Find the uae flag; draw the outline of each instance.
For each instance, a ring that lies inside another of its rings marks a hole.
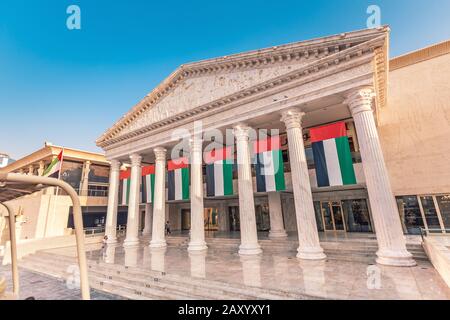
[[[189,164],[187,158],[179,158],[179,159],[168,161],[168,201],[183,200],[189,200],[189,185],[190,181],[189,172]]]
[[[44,172],[43,175],[44,177],[57,178],[59,179],[61,169],[63,160],[63,149],[55,159],[53,159],[53,160]]]
[[[206,165],[206,175],[207,197],[213,197],[228,196],[233,195],[233,165],[234,159],[231,147],[221,149],[215,149],[209,152],[204,152],[204,157]]]
[[[333,124],[315,128],[310,130],[311,139],[318,186],[321,187],[348,185],[356,184],[356,180],[349,143],[346,131],[346,126],[344,122]]]
[[[142,172],[141,193],[141,202],[144,203],[153,203],[154,197],[155,175],[155,165],[151,165],[142,168]]]
[[[255,142],[254,147],[254,152],[256,156],[256,165],[255,163],[256,174],[257,192],[273,192],[286,190],[284,174],[284,165],[279,135]]]
[[[131,180],[130,178],[131,174],[131,170],[129,168],[128,170],[120,172],[119,195],[119,205],[125,206],[129,204],[130,184]]]

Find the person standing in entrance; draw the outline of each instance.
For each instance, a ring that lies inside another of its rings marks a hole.
[[[171,234],[170,225],[169,221],[167,221],[165,225],[166,233],[166,235],[170,235]]]

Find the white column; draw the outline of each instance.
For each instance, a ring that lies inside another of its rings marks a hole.
[[[41,160],[39,163],[38,175],[41,176],[42,176],[45,170],[45,162]]]
[[[151,248],[162,248],[167,246],[165,238],[165,218],[166,213],[165,207],[166,197],[165,186],[166,164],[166,149],[158,147],[154,149],[155,157],[155,188],[154,192],[153,215],[152,238],[150,245]]]
[[[79,195],[83,196],[87,196],[88,194],[88,182],[90,170],[91,161],[86,161],[84,164],[82,176],[80,184],[80,190]]]
[[[141,163],[142,157],[137,154],[132,154],[130,157],[131,163],[130,192],[129,197],[128,214],[127,221],[126,238],[124,242],[124,246],[132,246],[139,243],[138,233],[139,235],[139,216],[140,194],[141,172]]]
[[[28,168],[28,175],[34,175],[34,166],[33,165],[29,165]]]
[[[150,203],[146,203],[145,206],[145,218],[143,234],[144,236],[148,236],[151,235],[152,229],[152,214],[153,216],[152,204]]]
[[[120,162],[116,160],[111,160],[109,181],[108,200],[107,214],[105,228],[105,234],[108,238],[107,243],[116,243],[117,241],[116,231],[117,225],[118,199],[119,184],[120,166]]]
[[[320,245],[311,189],[304,146],[302,128],[302,120],[304,113],[296,109],[292,109],[283,112],[281,120],[285,123],[287,130],[289,152],[292,180],[297,225],[299,241],[299,245],[297,257],[301,259],[314,260],[320,260],[326,258]]]
[[[255,214],[254,195],[251,168],[251,159],[249,137],[250,128],[241,124],[234,127],[234,134],[236,138],[238,171],[239,206],[240,218],[240,224],[241,244],[239,248],[239,254],[244,255],[256,255],[262,253],[257,237],[256,217]]]
[[[204,220],[203,186],[202,157],[202,138],[194,136],[190,143],[191,165],[191,190],[190,194],[191,202],[191,218],[190,241],[188,249],[190,251],[197,251],[206,250],[207,246],[205,241]]]
[[[268,195],[269,210],[270,222],[270,227],[269,238],[286,238],[287,234],[284,228],[283,216],[281,198],[281,194],[278,192],[269,192]]]
[[[416,264],[411,255],[406,249],[405,238],[403,234],[397,206],[392,191],[381,147],[372,109],[372,102],[375,94],[371,87],[355,89],[348,96],[346,101],[353,116],[358,138],[365,177],[378,244],[377,263],[385,265],[398,266],[413,266]]]

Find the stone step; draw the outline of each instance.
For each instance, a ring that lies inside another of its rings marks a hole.
[[[148,288],[133,284],[128,281],[117,281],[110,279],[105,279],[104,276],[89,272],[89,282],[91,287],[98,290],[103,291],[124,297],[128,299],[133,299],[140,300],[144,299],[157,300],[167,299],[174,300],[189,300],[193,297],[184,295],[176,294],[152,288]],[[27,261],[23,267],[32,271],[52,276],[59,279],[66,279],[67,274],[63,270],[43,264],[33,262],[31,263]]]
[[[128,279],[121,279],[119,280],[107,278],[104,274],[90,270],[89,275],[89,280],[92,288],[116,294],[131,299],[159,299],[179,300],[206,299],[204,297],[193,294],[187,295],[172,291],[161,290],[160,288],[152,287],[148,287],[139,283],[133,282]],[[70,264],[65,265],[53,265],[46,262],[31,260],[28,259],[22,263],[23,267],[32,271],[49,275],[59,279],[66,279],[69,274],[66,272],[67,268]]]
[[[187,277],[165,274],[155,271],[145,271],[117,265],[112,265],[104,263],[97,263],[89,261],[90,272],[95,272],[96,280],[116,280],[118,271],[127,275],[121,281],[128,281],[133,280],[140,281],[145,284],[138,284],[137,289],[148,284],[148,279],[157,279],[159,285],[169,287],[174,290],[179,290],[187,292],[191,295],[196,291],[204,299],[214,294],[217,299],[305,299],[309,298],[297,293],[276,290],[257,288],[250,288],[243,286],[232,285],[225,283]],[[27,258],[27,264],[34,263],[31,268],[45,270],[59,277],[63,277],[68,265],[76,263],[75,257],[57,256],[51,253],[42,252]],[[45,266],[51,261],[52,266]],[[108,279],[109,276],[114,276],[114,279]],[[95,288],[101,290],[101,286]],[[127,295],[126,298],[133,298]]]
[[[89,272],[98,277],[96,278],[107,280],[115,280],[118,282],[125,282],[139,287],[154,288],[158,289],[164,292],[168,291],[180,295],[185,295],[190,297],[190,299],[207,300],[213,299],[222,300],[232,300],[236,299],[241,300],[253,298],[254,297],[231,295],[225,292],[221,293],[203,288],[195,287],[190,287],[178,284],[173,284],[168,281],[161,281],[157,278],[146,277],[138,276],[131,273],[123,274],[125,273],[118,274],[115,272],[108,272],[104,270],[100,271],[95,271],[91,268]]]

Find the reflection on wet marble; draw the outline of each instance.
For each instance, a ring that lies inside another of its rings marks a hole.
[[[418,266],[410,268],[401,268],[366,264],[362,262],[354,262],[334,260],[316,261],[305,261],[297,259],[294,255],[286,253],[264,253],[260,256],[252,257],[239,256],[235,251],[209,249],[205,252],[191,253],[184,249],[175,247],[161,248],[154,249],[142,244],[138,246],[125,248],[120,245],[111,246],[101,249],[97,246],[88,246],[88,259],[128,266],[132,266],[145,270],[152,270],[189,277],[232,283],[254,287],[269,288],[295,292],[323,298],[338,299],[450,299],[450,290],[429,262],[418,261]],[[69,254],[67,249],[59,249],[54,253]]]

